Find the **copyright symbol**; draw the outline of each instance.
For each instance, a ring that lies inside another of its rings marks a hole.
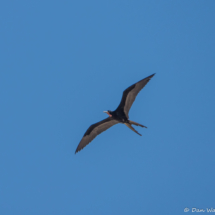
[[[184,210],[184,212],[188,212],[189,210],[190,209],[186,207]]]

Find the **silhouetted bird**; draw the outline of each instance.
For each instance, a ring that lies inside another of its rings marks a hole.
[[[126,125],[129,128],[141,136],[143,136],[135,130],[132,126],[132,124],[138,126],[148,128],[145,126],[135,122],[128,119],[129,118],[128,113],[137,95],[140,91],[148,82],[155,74],[154,74],[150,76],[149,76],[134,84],[127,88],[123,93],[123,95],[121,101],[119,105],[115,111],[103,111],[109,115],[109,117],[97,123],[91,125],[85,133],[78,146],[75,152],[76,153],[82,149],[88,144],[98,135],[112,126],[118,123],[122,123]]]

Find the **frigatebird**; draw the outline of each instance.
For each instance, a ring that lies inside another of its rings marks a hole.
[[[123,95],[121,101],[119,105],[115,111],[103,111],[109,115],[109,117],[97,123],[91,125],[85,133],[78,146],[75,152],[76,153],[81,150],[88,144],[98,135],[112,126],[118,123],[122,123],[135,132],[139,135],[142,136],[141,134],[132,127],[132,124],[138,126],[148,128],[145,126],[130,120],[129,119],[128,113],[137,95],[140,91],[148,82],[155,74],[153,74],[149,76],[132,85],[125,90],[124,89]]]

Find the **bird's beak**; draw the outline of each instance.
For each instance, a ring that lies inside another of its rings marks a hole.
[[[105,113],[106,113],[111,117],[113,116],[107,111],[102,111]]]

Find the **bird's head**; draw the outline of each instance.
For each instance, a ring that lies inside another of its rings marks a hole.
[[[108,110],[109,111],[104,111],[102,112],[107,113],[111,118],[112,116],[112,111]]]

